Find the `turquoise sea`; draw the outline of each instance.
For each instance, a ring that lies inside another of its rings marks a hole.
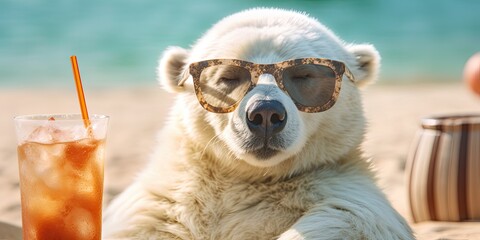
[[[69,86],[73,82],[69,56],[77,54],[84,85],[106,87],[155,84],[155,70],[159,55],[167,46],[174,45],[189,47],[201,34],[222,17],[241,10],[254,7],[273,7],[293,9],[306,12],[320,20],[346,41],[360,43],[366,42],[374,44],[382,55],[381,82],[444,81],[457,81],[461,79],[464,62],[474,53],[480,51],[480,1],[476,0],[234,0],[118,0],[114,1],[98,0],[0,0],[0,87],[36,87]]]

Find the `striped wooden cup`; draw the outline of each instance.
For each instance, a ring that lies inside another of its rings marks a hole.
[[[407,182],[410,206],[414,222],[431,220],[444,221],[455,221],[480,220],[480,115],[465,115],[463,116],[441,116],[422,119],[422,128],[417,135],[407,160]]]

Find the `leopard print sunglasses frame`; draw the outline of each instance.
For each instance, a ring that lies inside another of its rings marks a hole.
[[[343,74],[351,81],[354,82],[354,77],[350,70],[345,65],[343,62],[321,58],[303,58],[297,59],[289,60],[273,64],[258,64],[246,61],[235,59],[213,59],[191,63],[189,66],[189,72],[193,79],[195,92],[198,100],[202,107],[210,112],[219,113],[226,113],[234,111],[240,101],[238,101],[232,105],[227,107],[218,107],[210,105],[204,98],[200,85],[200,77],[203,70],[209,67],[220,65],[230,65],[244,68],[250,72],[251,76],[251,83],[249,89],[245,92],[245,96],[251,89],[255,87],[260,75],[267,73],[273,75],[279,88],[283,90],[294,102],[297,108],[301,111],[309,113],[313,113],[325,111],[331,108],[335,103],[339,95],[340,91]],[[297,102],[289,95],[288,90],[284,86],[282,73],[287,67],[310,64],[312,64],[324,66],[330,68],[335,74],[335,86],[330,98],[326,103],[320,106],[306,106]],[[180,81],[178,86],[183,86],[188,77],[187,77]]]

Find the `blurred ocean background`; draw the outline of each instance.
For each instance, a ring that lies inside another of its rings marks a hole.
[[[175,45],[187,48],[213,24],[225,16],[244,9],[255,7],[275,7],[305,11],[325,24],[347,42],[374,44],[382,55],[382,69],[379,83],[438,81],[459,81],[462,77],[463,65],[470,56],[480,50],[480,1],[476,0],[237,0],[233,1],[213,0],[118,0],[114,1],[92,0],[0,0],[0,87],[38,87],[71,86],[73,82],[69,55],[77,55],[84,85],[91,87],[108,87],[156,84],[155,70],[159,56],[167,46]]]

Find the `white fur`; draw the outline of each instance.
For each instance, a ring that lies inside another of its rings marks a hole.
[[[412,232],[402,217],[393,209],[377,186],[369,164],[362,155],[360,148],[365,129],[365,123],[358,86],[374,80],[378,71],[379,55],[371,45],[347,45],[317,21],[301,13],[276,9],[252,9],[229,16],[217,23],[189,50],[169,48],[161,59],[158,71],[161,82],[166,89],[179,93],[169,119],[159,137],[158,146],[148,166],[131,186],[110,204],[105,212],[104,237],[115,239],[301,239],[413,239]],[[183,87],[177,87],[178,82],[186,78],[186,69],[190,63],[201,60],[219,58],[236,58],[258,63],[272,63],[301,57],[323,57],[345,62],[357,79],[352,83],[345,77],[337,103],[327,111],[319,113],[299,112],[289,97],[279,89],[272,75],[265,74],[260,77],[258,85],[246,95],[234,112],[226,114],[209,113],[200,106],[192,89],[192,82],[189,78]],[[255,100],[277,100],[285,106],[288,118],[285,129],[277,135],[283,145],[277,154],[268,159],[258,159],[242,144],[253,136],[246,126],[245,111]]]

